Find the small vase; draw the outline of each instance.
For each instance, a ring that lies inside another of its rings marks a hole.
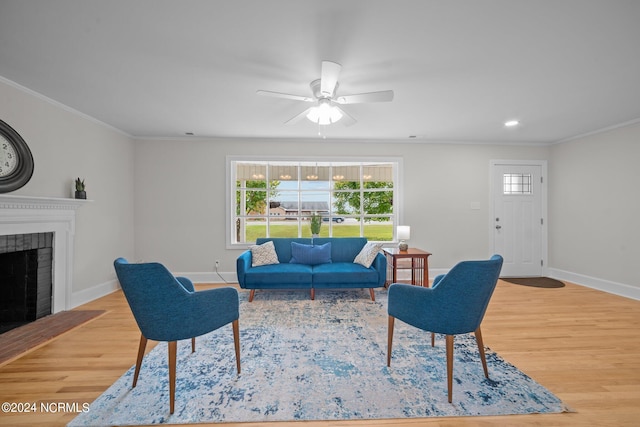
[[[75,191],[75,198],[78,199],[86,199],[86,191]]]

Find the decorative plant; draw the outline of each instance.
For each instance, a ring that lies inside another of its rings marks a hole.
[[[310,226],[312,235],[319,235],[322,223],[322,217],[316,212],[315,212],[311,215]]]
[[[75,185],[76,191],[85,191],[85,185],[84,180],[82,180],[78,177],[75,181]]]
[[[75,181],[75,190],[76,188],[75,194],[75,198],[78,199],[86,199],[86,195],[85,186],[84,180],[82,180],[78,177]]]

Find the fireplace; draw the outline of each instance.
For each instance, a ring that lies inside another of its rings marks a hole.
[[[0,333],[1,333],[51,314],[52,306],[52,275],[53,233],[30,233],[32,234],[8,235],[0,236]]]
[[[10,257],[10,270],[0,270],[0,287],[4,287],[5,280],[12,280],[13,275],[19,277],[24,273],[12,273],[16,266],[25,263],[25,269],[32,268],[31,272],[26,272],[28,284],[24,284],[24,277],[18,281],[22,280],[22,286],[29,288],[23,298],[32,299],[33,285],[30,281],[33,275],[40,276],[37,281],[36,289],[50,288],[50,295],[37,293],[35,315],[32,309],[24,310],[28,317],[41,316],[43,312],[50,314],[70,309],[72,293],[74,249],[75,221],[76,209],[89,201],[61,198],[0,195],[0,257]],[[9,245],[17,245],[8,251]],[[45,300],[50,303],[47,309]],[[6,255],[11,252],[18,255]],[[34,261],[37,267],[33,270]],[[41,284],[39,279],[43,279]]]

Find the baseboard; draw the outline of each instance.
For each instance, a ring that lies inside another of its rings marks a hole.
[[[101,297],[109,294],[119,289],[120,287],[118,282],[116,279],[97,285],[93,287],[76,292],[72,292],[69,303],[71,306],[67,309],[71,309],[92,301]]]
[[[181,276],[189,278],[193,283],[216,283],[214,284],[223,283],[237,283],[237,276],[235,272],[180,272],[172,273],[176,276]]]
[[[638,287],[583,275],[558,269],[550,268],[548,270],[549,277],[559,280],[563,280],[583,286],[603,291],[609,293],[637,300],[640,300],[640,288]]]
[[[121,288],[117,279],[112,280],[77,292],[73,292],[70,296],[69,306],[67,309],[69,310],[107,295]],[[187,277],[195,283],[226,283],[233,284],[237,283],[237,277],[235,272],[220,272],[220,275],[214,272],[193,272],[189,273],[172,273],[176,276],[183,276]]]
[[[231,272],[184,272],[172,273],[176,276],[183,276],[189,278],[194,283],[198,284],[209,283],[213,283],[217,284],[222,283],[237,283],[237,275],[235,271]],[[438,275],[447,273],[450,269],[429,269],[429,276],[430,282]]]
[[[599,290],[605,292],[637,300],[640,300],[640,288],[624,284],[552,268],[548,268],[548,276],[558,280],[564,280],[579,285]],[[82,291],[76,292],[71,295],[71,308],[73,308],[108,294],[120,288],[116,279]],[[212,283],[219,284],[226,283],[233,284],[237,283],[237,276],[235,272],[184,272],[182,273],[173,273],[177,276],[183,276],[187,277],[195,283]],[[447,273],[450,269],[429,269],[429,276],[431,281],[438,275]]]
[[[448,273],[450,269],[440,268],[436,269],[429,269],[429,279],[431,283],[434,279],[436,277],[443,274],[447,274]]]

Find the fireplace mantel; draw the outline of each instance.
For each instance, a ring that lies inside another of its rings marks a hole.
[[[53,209],[74,210],[88,202],[88,200],[81,199],[42,197],[27,196],[11,195],[0,195],[0,209]]]
[[[72,287],[74,252],[74,242],[76,209],[90,201],[66,198],[39,197],[11,195],[0,195],[0,235],[24,234],[50,232],[54,233],[52,308],[53,313],[70,309]]]

